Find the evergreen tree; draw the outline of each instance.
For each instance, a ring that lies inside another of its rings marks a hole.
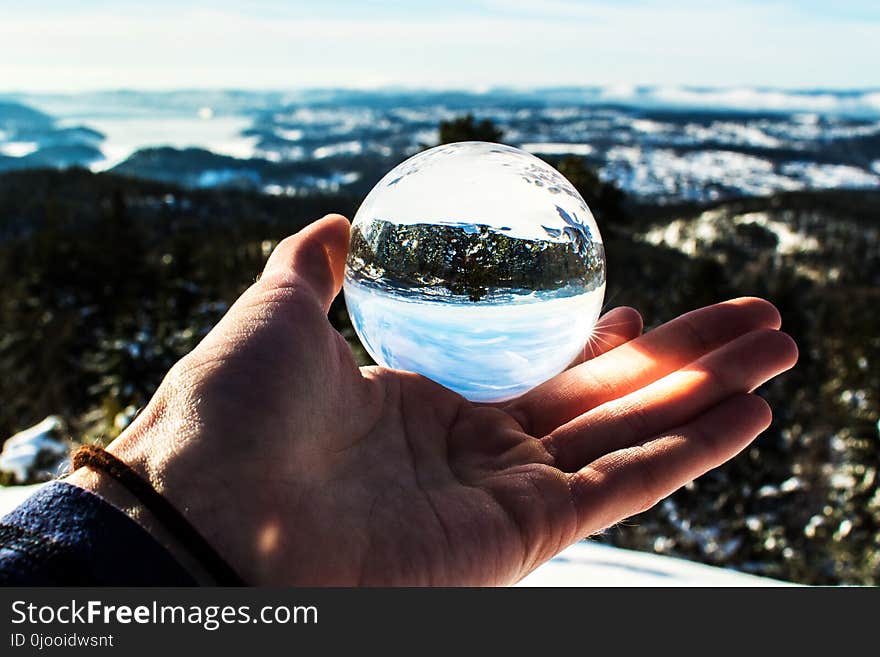
[[[501,142],[503,135],[503,131],[487,118],[477,122],[473,114],[469,112],[467,115],[447,121],[441,121],[439,131],[439,144],[467,141]]]

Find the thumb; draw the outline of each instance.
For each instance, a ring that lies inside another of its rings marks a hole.
[[[346,218],[338,214],[329,214],[279,243],[270,256],[265,266],[260,282],[271,286],[304,285],[311,291],[327,311],[332,301],[341,289],[348,250],[350,224]]]

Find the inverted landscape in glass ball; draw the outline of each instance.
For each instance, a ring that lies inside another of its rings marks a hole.
[[[486,142],[462,142],[437,147],[415,155],[389,172],[367,196],[354,218],[344,284],[345,300],[356,332],[372,358],[381,366],[417,372],[476,402],[497,402],[514,398],[563,371],[582,351],[601,310],[605,287],[605,252],[594,218],[582,197],[558,171],[538,158],[516,148]]]

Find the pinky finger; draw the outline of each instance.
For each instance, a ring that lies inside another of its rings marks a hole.
[[[604,455],[570,476],[569,484],[578,515],[578,538],[583,537],[603,529],[625,518],[643,512],[685,484],[736,455],[769,426],[772,417],[769,405],[761,398],[750,393],[730,397],[688,423],[643,443]]]

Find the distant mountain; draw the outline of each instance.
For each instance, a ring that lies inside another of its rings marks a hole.
[[[350,171],[333,165],[338,164],[336,157],[318,161],[275,162],[260,158],[241,159],[195,148],[181,149],[163,147],[140,150],[112,169],[113,173],[150,180],[155,180],[195,188],[243,189],[277,195],[292,196],[298,194],[337,192],[343,187],[348,187],[351,193],[366,193],[369,187],[351,185],[361,180],[361,171],[371,172],[370,186],[384,174],[383,162],[367,161],[363,157],[343,162],[358,171]]]
[[[440,123],[468,113],[489,120],[503,132],[504,140],[550,160],[567,155],[582,158],[602,176],[634,198],[650,203],[704,202],[741,196],[761,196],[783,191],[835,188],[880,188],[880,90],[853,91],[631,87],[575,87],[534,90],[434,91],[406,89],[362,90],[319,89],[285,92],[198,90],[163,92],[114,91],[76,95],[17,95],[4,100],[7,129],[0,128],[0,169],[51,165],[108,169],[194,187],[246,188],[277,195],[295,195],[343,190],[354,195],[364,194],[382,174],[410,155],[437,142]],[[35,150],[60,147],[73,149],[64,154],[26,159]]]
[[[191,148],[182,150],[166,147],[140,150],[112,169],[113,173],[193,187],[240,187],[250,189],[258,189],[261,183],[259,172],[269,163],[257,159],[245,160],[216,154],[204,149]]]
[[[0,101],[0,129],[6,133],[7,137],[16,135],[22,132],[33,130],[45,130],[53,127],[54,121],[49,115],[27,106],[16,102]]]
[[[0,102],[0,171],[47,167],[64,168],[75,166],[87,166],[104,158],[99,146],[104,139],[104,134],[85,126],[59,126],[53,117],[23,104],[12,102]]]

